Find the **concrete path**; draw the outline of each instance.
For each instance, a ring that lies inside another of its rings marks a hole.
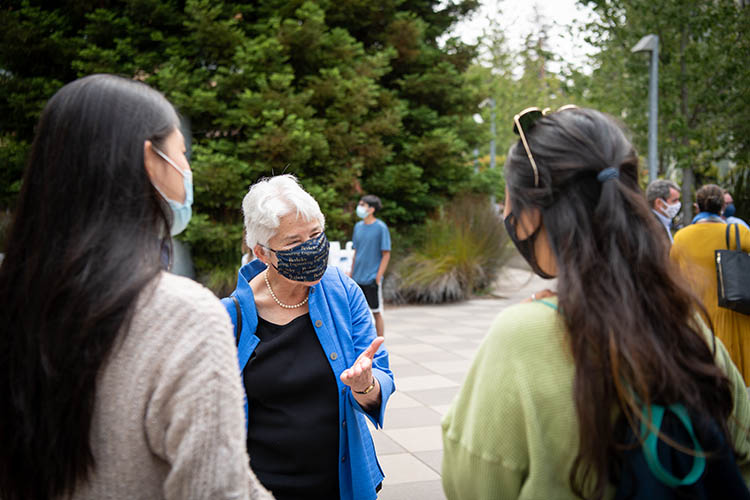
[[[542,280],[527,269],[507,267],[499,278],[494,297],[476,299],[456,304],[432,306],[413,306],[386,308],[384,317],[386,345],[389,351],[391,367],[395,376],[397,392],[390,398],[383,431],[371,429],[380,462],[386,477],[378,499],[383,500],[444,500],[440,477],[442,454],[441,419],[459,388],[484,337],[493,318],[506,307],[516,303],[545,288],[554,289],[554,282]]]

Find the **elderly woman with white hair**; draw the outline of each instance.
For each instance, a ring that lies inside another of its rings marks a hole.
[[[252,186],[243,201],[246,242],[257,258],[240,268],[236,290],[223,302],[235,325],[239,362],[246,392],[247,442],[253,469],[262,483],[280,500],[313,498],[375,500],[384,476],[377,460],[365,417],[381,428],[387,401],[395,388],[382,338],[378,338],[365,299],[356,283],[334,267],[327,268],[329,244],[324,233],[325,220],[318,204],[290,174],[260,180]]]

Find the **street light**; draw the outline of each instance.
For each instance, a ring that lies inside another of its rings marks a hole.
[[[479,108],[490,107],[490,129],[491,133],[490,148],[490,169],[494,169],[496,165],[496,141],[495,106],[495,101],[492,97],[484,99],[479,105]],[[476,123],[481,124],[484,122],[480,114],[476,113],[473,117]],[[490,200],[493,207],[495,206],[495,197],[492,193]],[[475,172],[478,170],[478,166],[475,162]],[[475,155],[479,151],[475,149]]]
[[[659,39],[658,35],[650,34],[643,37],[631,50],[631,52],[651,52],[651,58],[649,96],[649,132],[648,151],[649,173],[649,181],[655,180],[658,172],[657,133],[658,103],[658,65]]]

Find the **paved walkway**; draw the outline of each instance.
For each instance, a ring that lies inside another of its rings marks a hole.
[[[457,304],[385,308],[385,335],[391,366],[395,376],[397,391],[390,399],[385,419],[384,429],[377,431],[371,428],[379,460],[386,476],[379,500],[444,500],[440,477],[442,454],[441,419],[459,388],[484,337],[493,318],[503,309],[528,297],[534,292],[547,288],[553,288],[553,283],[540,279],[528,270],[507,267],[501,275],[493,298],[480,298]]]

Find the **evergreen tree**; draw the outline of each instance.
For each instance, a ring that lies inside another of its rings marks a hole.
[[[442,46],[436,41],[454,22],[477,6],[477,0],[461,0],[445,3],[431,0],[370,2],[292,1],[266,0],[250,3],[213,0],[113,0],[94,3],[73,0],[46,3],[15,0],[0,12],[0,152],[1,169],[0,208],[11,207],[19,186],[22,167],[42,104],[62,85],[78,77],[101,71],[139,79],[164,92],[179,110],[191,132],[191,160],[196,186],[193,220],[180,238],[191,244],[197,270],[205,283],[220,292],[233,285],[239,260],[242,227],[240,205],[247,188],[260,177],[286,171],[295,174],[322,205],[332,239],[348,238],[353,221],[351,213],[361,192],[376,192],[384,201],[383,215],[395,227],[421,222],[428,212],[467,184],[472,173],[467,143],[477,130],[470,117],[477,103],[466,83],[465,71],[475,52],[454,39]]]

